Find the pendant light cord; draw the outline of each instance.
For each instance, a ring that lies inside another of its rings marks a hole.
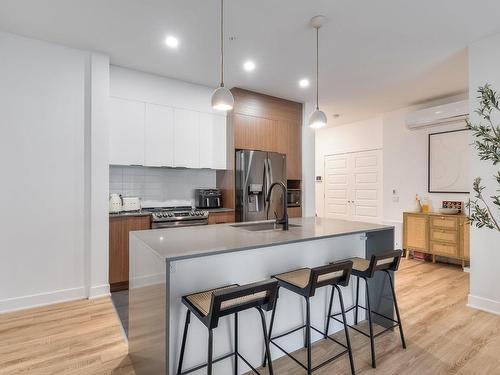
[[[221,7],[220,11],[221,19],[221,36],[220,34],[221,40],[221,81],[220,86],[224,88],[224,0],[221,0]]]
[[[319,110],[319,27],[317,27],[316,30],[316,61],[316,65],[317,70],[316,75],[316,110]]]

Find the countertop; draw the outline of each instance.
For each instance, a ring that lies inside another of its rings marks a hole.
[[[287,232],[280,229],[260,231],[249,231],[232,225],[240,225],[245,223],[200,226],[162,229],[132,232],[131,235],[142,241],[161,258],[167,261],[171,261],[252,249],[271,246],[353,234],[387,230],[395,227],[368,223],[312,217],[308,218],[298,218],[290,219],[290,224],[301,225],[297,227],[291,227]]]
[[[139,211],[124,212],[116,213],[109,213],[109,217],[126,217],[133,216],[131,217],[138,216],[150,216],[152,213],[149,211],[143,210],[145,211]],[[210,213],[219,213],[230,212],[234,212],[235,210],[231,208],[213,208],[211,209],[201,209],[199,210],[208,211],[210,215]]]

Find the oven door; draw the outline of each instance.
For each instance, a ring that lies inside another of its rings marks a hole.
[[[198,220],[192,220],[165,222],[153,222],[152,225],[152,229],[173,228],[182,227],[193,226],[208,225],[208,219],[200,219]]]

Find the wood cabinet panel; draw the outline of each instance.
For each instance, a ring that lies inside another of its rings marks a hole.
[[[235,213],[233,212],[211,212],[210,211],[208,220],[209,224],[214,224],[233,223],[235,220]]]
[[[433,227],[444,228],[453,230],[457,230],[458,228],[458,220],[456,217],[436,216],[431,216],[431,226]]]
[[[407,249],[427,251],[428,247],[428,222],[427,217],[423,216],[407,214],[404,221],[404,247]]]
[[[460,254],[463,259],[470,259],[470,226],[469,222],[467,218],[465,218],[460,220],[459,226],[460,240]]]
[[[302,134],[301,123],[299,122],[297,123],[289,123],[288,126],[287,135],[286,148],[285,152],[287,156],[287,178],[293,180],[302,180]]]
[[[434,241],[448,242],[454,244],[458,244],[458,233],[457,231],[432,228],[431,231],[431,240]]]
[[[110,217],[109,226],[109,280],[111,291],[115,291],[128,288],[129,272],[129,234],[131,231],[151,229],[151,221],[150,216],[128,216],[126,217]]]
[[[453,244],[443,243],[439,242],[431,241],[430,246],[431,253],[435,254],[436,255],[441,255],[448,256],[454,258],[459,258],[459,255],[458,246]]]
[[[302,217],[302,211],[301,207],[288,207],[288,214],[289,218],[297,218]]]

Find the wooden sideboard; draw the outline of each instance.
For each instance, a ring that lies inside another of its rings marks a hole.
[[[409,257],[411,251],[416,251],[431,254],[434,262],[437,256],[453,259],[460,260],[463,266],[470,260],[469,249],[469,237],[470,229],[467,216],[463,215],[444,215],[436,213],[419,213],[405,212],[403,215],[403,247],[406,251],[407,257]]]

